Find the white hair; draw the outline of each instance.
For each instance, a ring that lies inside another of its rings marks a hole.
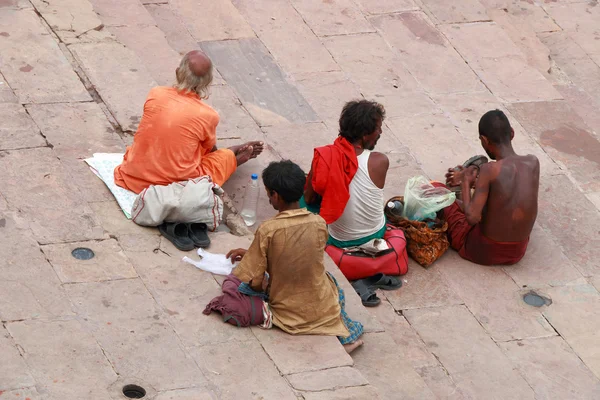
[[[213,68],[211,64],[209,71],[202,75],[197,75],[192,72],[189,61],[189,53],[182,58],[179,67],[176,71],[177,82],[174,86],[177,90],[196,93],[203,99],[207,99],[209,96],[209,87],[213,79]]]

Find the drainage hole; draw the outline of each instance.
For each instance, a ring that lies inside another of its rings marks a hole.
[[[88,260],[92,259],[95,255],[93,251],[91,249],[87,248],[80,247],[75,249],[71,253],[74,258],[75,258],[79,260]]]
[[[139,399],[144,398],[146,394],[146,390],[140,386],[132,384],[128,384],[130,385],[125,385],[122,390],[124,395],[128,398],[135,399]]]
[[[536,307],[541,307],[545,305],[549,305],[552,304],[552,300],[546,297],[542,296],[532,291],[531,291],[523,296],[523,301],[527,304]]]

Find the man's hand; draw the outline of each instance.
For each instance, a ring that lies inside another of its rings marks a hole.
[[[448,171],[445,176],[446,178],[446,185],[450,187],[453,187],[460,186],[464,178],[465,168],[459,165],[454,168],[452,168],[448,169]]]
[[[464,169],[463,177],[470,185],[470,187],[473,187],[473,185],[476,181],[479,174],[479,169],[476,167],[470,167],[465,170]]]
[[[231,263],[233,264],[237,261],[239,261],[243,258],[247,251],[248,250],[244,249],[238,248],[240,249],[235,249],[231,250],[227,253],[226,258],[231,259]]]

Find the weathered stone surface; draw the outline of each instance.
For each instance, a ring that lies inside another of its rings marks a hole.
[[[422,12],[407,12],[399,14],[387,14],[371,18],[370,21],[381,31],[388,42],[401,54],[405,66],[427,91],[436,93],[457,92],[467,92],[480,90],[484,88],[476,75],[451,45]],[[435,63],[430,62],[432,58],[436,59]]]
[[[236,9],[230,0],[218,0],[205,3],[200,8],[195,0],[170,0],[171,7],[178,9],[188,30],[197,41],[204,41],[246,38],[255,37],[254,32],[248,23]]]
[[[144,103],[150,89],[157,85],[139,58],[130,50],[124,46],[114,41],[109,41],[98,43],[86,43],[74,44],[69,47],[82,67],[84,71],[124,131],[135,131],[141,119]]]
[[[206,380],[196,365],[183,351],[178,337],[141,280],[137,278],[97,283],[82,283],[67,285],[66,289],[80,315],[87,319],[85,325],[90,329],[119,375],[137,377],[147,382],[158,390],[167,390],[188,387],[201,386]]]
[[[392,305],[397,311],[417,308],[443,306],[457,304],[462,304],[463,302],[448,285],[446,281],[439,271],[452,262],[447,255],[436,261],[436,268],[426,269],[415,263],[411,258],[408,273],[402,277],[403,285],[399,290],[380,292],[380,294],[385,296]]]
[[[552,235],[556,242],[560,244],[563,252],[584,276],[589,276],[599,274],[600,268],[598,264],[595,250],[600,246],[600,235],[598,228],[600,221],[600,215],[595,207],[573,184],[565,175],[557,175],[552,179],[542,180],[540,187],[538,223]]]
[[[535,392],[536,398],[559,399],[575,398],[580,399],[595,399],[600,397],[600,381],[584,364],[561,337],[509,342],[498,344]]]
[[[137,273],[133,268],[130,262],[116,240],[111,239],[103,241],[81,242],[41,246],[41,249],[63,283],[84,282],[88,282],[137,277]],[[75,249],[81,247],[88,248],[92,250],[95,254],[94,258],[87,260],[79,260],[73,257],[71,253]]]
[[[546,100],[561,99],[560,95],[544,77],[541,73],[529,66],[524,56],[503,30],[497,25],[493,23],[474,23],[476,24],[444,25],[439,27],[463,57],[491,91],[505,102]]]
[[[0,184],[3,194],[11,206],[19,209],[26,218],[38,242],[43,243],[53,243],[66,241],[100,239],[104,237],[101,227],[87,204],[82,201],[82,197],[78,189],[71,181],[67,172],[49,148],[37,148],[0,153],[0,168],[3,172],[0,176]]]
[[[356,0],[361,10],[366,14],[378,14],[391,13],[409,10],[413,10],[418,8],[418,7],[413,0],[380,0],[375,2],[367,0]]]
[[[0,74],[0,103],[16,103],[18,102],[16,97],[13,91],[8,84],[5,78]]]
[[[402,93],[419,91],[418,84],[408,71],[404,68],[400,59],[379,35],[372,33],[323,38],[323,42],[335,59],[352,81],[356,83],[365,97],[393,96]]]
[[[539,226],[535,226],[532,232],[526,255],[520,262],[512,266],[504,267],[504,271],[513,279],[518,286],[524,287],[557,286],[575,283],[580,283],[584,280],[583,276],[561,250],[557,242],[555,242],[549,233]]]
[[[24,356],[30,366],[38,387],[43,392],[49,394],[52,399],[85,398],[103,400],[108,400],[112,398],[108,392],[109,385],[117,379],[117,375],[104,355],[102,350],[90,333],[85,330],[79,321],[27,321],[8,324],[7,328],[24,352]]]
[[[401,358],[394,352],[395,343],[385,331],[384,333],[368,333],[363,336],[364,344],[362,348],[357,349],[352,355],[355,362],[355,366],[368,380],[370,384],[378,388],[386,388],[380,392],[381,399],[437,399],[419,375],[415,371],[407,360]]]
[[[551,336],[556,334],[552,328],[542,316],[539,309],[529,306],[522,300],[523,290],[506,274],[502,268],[492,268],[478,265],[460,260],[462,261],[450,264],[440,269],[441,274],[445,277],[451,287],[463,300],[470,311],[496,342],[518,339]]]
[[[384,399],[380,395],[379,391],[374,387],[370,385],[365,386],[344,388],[333,391],[325,391],[310,393],[312,392],[306,392],[302,393],[305,400],[361,400],[365,399],[376,400]]]
[[[40,394],[35,387],[27,387],[29,388],[24,388],[7,391],[2,393],[5,398],[17,398],[35,400],[47,400],[47,396]]]
[[[153,252],[126,252],[153,296],[164,310],[171,325],[186,346],[205,345],[219,346],[225,343],[253,339],[251,329],[240,329],[230,324],[223,322],[222,318],[218,313],[208,316],[201,314],[205,307],[213,298],[221,294],[220,286],[215,280],[211,274],[200,270],[191,265],[181,262],[181,253],[174,253],[178,250],[168,248],[167,252],[173,252],[171,256],[161,251]],[[226,234],[213,235],[210,252],[223,253],[234,248],[248,248],[249,242],[247,238],[241,238]],[[194,259],[199,257],[191,252],[187,256]]]
[[[139,58],[150,74],[159,85],[166,86],[171,86],[176,82],[175,71],[179,64],[181,57],[168,43],[164,33],[153,24],[152,26],[132,26],[112,27],[110,28],[120,42],[136,53]],[[194,46],[187,51],[195,49]]]
[[[369,383],[356,368],[346,367],[335,368],[318,371],[299,373],[285,376],[295,390],[316,392],[326,390],[333,390],[347,387],[367,385]]]
[[[412,310],[408,310],[403,313],[413,327],[444,366],[459,388],[468,397],[474,398],[503,399],[511,398],[528,399],[534,399],[534,393],[521,376],[513,369],[508,360],[497,346],[485,332],[465,306],[451,306],[446,307]]]
[[[295,74],[296,85],[302,94],[307,100],[323,121],[330,129],[337,131],[339,128],[339,118],[343,107],[346,102],[355,99],[362,99],[362,95],[354,83],[349,80],[342,71],[332,71],[330,72],[324,72],[301,74]]]
[[[424,171],[431,179],[442,180],[448,168],[461,164],[475,154],[481,153],[479,149],[469,143],[456,129],[447,116],[440,114],[421,115],[411,118],[388,119],[386,123],[398,138],[409,148]]]
[[[572,286],[558,287],[546,290],[545,294],[552,299],[552,304],[544,310],[544,315],[561,336],[565,339],[568,344],[577,354],[590,370],[594,373],[596,377],[600,378],[600,343],[597,338],[600,330],[600,296],[595,288],[591,285],[574,285]]]
[[[280,376],[278,371],[256,340],[252,339],[248,341],[231,341],[225,346],[215,346],[211,345],[192,348],[190,352],[206,376],[218,389],[218,398],[225,400],[236,400],[242,398],[297,400],[296,396],[284,378]],[[260,371],[260,379],[257,379],[257,371]],[[250,329],[234,328],[241,331]]]
[[[600,140],[591,131],[580,117],[564,102],[535,102],[514,104],[509,106],[510,111],[527,131],[536,138],[547,153],[555,160],[566,167],[584,191],[600,191]]]
[[[116,3],[111,0],[90,0],[93,6],[94,10],[105,25],[109,27],[114,26],[139,25],[154,25],[154,22],[152,18],[146,10],[141,2],[137,0],[123,0]]]
[[[0,365],[0,392],[5,392],[13,389],[34,386],[35,382],[30,373],[29,368],[16,346],[16,344],[8,332],[2,327],[0,330],[0,351],[2,355],[3,361]]]
[[[200,43],[203,49],[218,67],[222,75],[235,90],[245,107],[262,127],[284,122],[315,122],[318,118],[315,113],[295,87],[288,83],[284,75],[259,39],[243,39],[218,42],[206,42]]]
[[[533,154],[539,159],[541,167],[541,176],[547,176],[560,171],[556,163],[521,124],[519,124],[518,118],[513,117],[506,109],[489,91],[472,93],[457,93],[433,96],[434,100],[449,117],[454,125],[475,150],[477,154],[485,154],[479,138],[478,124],[481,117],[487,112],[494,109],[501,109],[508,117],[515,134],[512,144],[518,154]],[[456,165],[464,163],[466,160],[456,160]]]
[[[320,0],[292,0],[292,4],[317,36],[341,35],[357,33],[374,32],[375,30],[351,0],[330,0],[324,2]]]
[[[289,2],[274,2],[262,0],[234,0],[234,4],[254,29],[261,40],[269,50],[277,62],[287,71],[292,74],[301,73],[340,70],[338,66],[326,49]]]
[[[438,363],[438,365],[432,365],[415,368],[416,372],[420,375],[431,391],[440,399],[470,399],[471,397],[463,392],[465,391],[460,389],[442,365]]]
[[[31,231],[22,226],[26,223],[20,221],[16,222],[12,215],[4,214],[0,220],[0,232],[2,239],[0,246],[0,259],[4,260],[0,265],[0,269],[3,282],[0,294],[0,302],[3,306],[0,310],[0,320],[7,321],[35,318],[52,318],[71,315],[71,306],[69,301],[61,288],[55,273],[40,251],[37,243],[32,237]]]
[[[567,4],[548,4],[543,6],[548,13],[560,26],[565,31],[569,32],[569,34],[585,52],[591,55],[600,55],[600,44],[597,43],[600,38],[600,33],[597,29],[598,21],[600,17],[600,11],[594,1],[589,2],[583,2]]]
[[[88,166],[83,160],[97,152],[116,153],[123,153],[125,149],[124,143],[107,120],[103,110],[95,103],[62,103],[58,104],[30,105],[26,109],[41,130],[45,138],[53,147],[54,151],[70,174],[74,183],[78,186],[83,197],[90,202],[110,200],[115,199],[104,183],[93,175]]]
[[[280,372],[285,375],[296,373],[314,371],[330,368],[346,366],[350,366],[353,364],[352,359],[345,351],[337,338],[333,336],[290,335],[278,329],[266,330],[253,327],[252,331],[266,352],[276,365]]]
[[[98,41],[110,37],[110,32],[104,29],[102,22],[98,17],[89,1],[73,0],[32,0],[32,3],[48,24],[56,35],[65,43],[70,43],[84,41]]]
[[[0,150],[10,150],[34,147],[40,147],[48,145],[25,110],[20,104],[10,103],[0,103],[0,118],[2,121],[0,128]]]
[[[597,137],[600,135],[600,114],[596,111],[600,106],[600,96],[596,101],[584,88],[573,85],[554,85],[569,104],[574,111],[581,117],[589,128],[593,130]]]
[[[35,103],[81,101],[91,100],[87,91],[60,50],[57,43],[43,25],[33,10],[26,9],[20,10],[4,9],[0,14],[0,25],[3,32],[0,42],[0,52],[3,58],[11,61],[2,63],[2,73],[9,82],[20,103]]]
[[[446,24],[449,23],[459,23],[479,21],[484,21],[489,19],[486,13],[485,7],[477,0],[470,0],[458,2],[447,2],[443,0],[422,0],[425,10],[431,15],[440,23]]]
[[[263,133],[255,122],[243,106],[232,88],[228,84],[210,87],[210,96],[206,102],[214,108],[219,114],[221,118],[217,130],[217,145],[224,148],[223,143],[230,143],[240,144],[246,141],[262,140],[264,137]]]
[[[181,389],[163,392],[159,393],[155,398],[155,400],[214,400],[217,398],[215,392],[207,388],[201,388],[199,389]]]
[[[488,15],[491,15],[495,10],[500,10],[506,14],[520,26],[526,26],[534,32],[558,31],[560,28],[548,14],[544,8],[549,2],[520,1],[506,0],[478,0],[488,8]]]

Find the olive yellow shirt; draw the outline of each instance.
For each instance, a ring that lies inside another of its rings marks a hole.
[[[311,213],[304,209],[283,211],[275,217],[262,223],[255,233],[254,240],[240,263],[232,272],[243,282],[249,283],[256,290],[261,291],[265,271],[270,275],[267,290],[269,297],[269,307],[273,314],[273,324],[291,334],[317,334],[347,337],[349,333],[342,320],[337,287],[326,271],[324,264],[324,251],[328,235],[325,221],[319,216]]]

